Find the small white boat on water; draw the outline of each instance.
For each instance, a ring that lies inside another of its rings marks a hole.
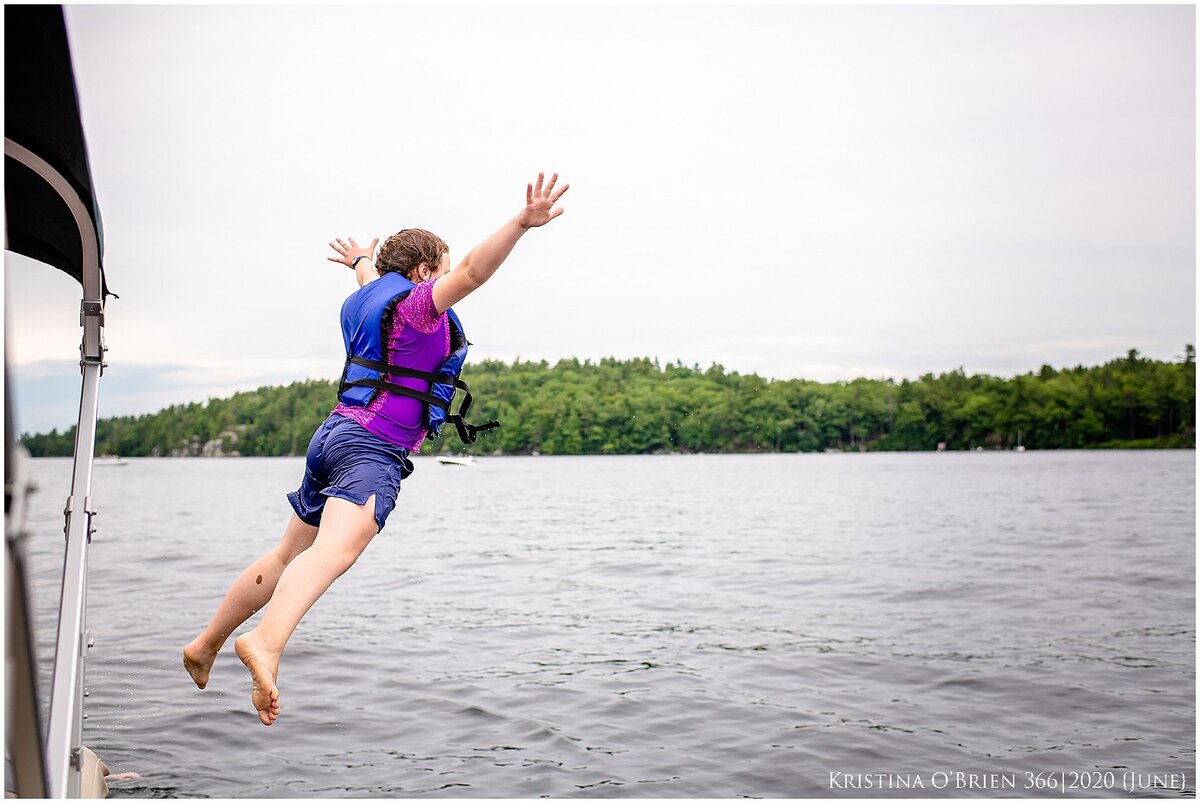
[[[472,466],[476,465],[476,458],[470,455],[464,456],[441,455],[437,457],[438,462],[444,465]]]
[[[93,466],[124,466],[128,465],[128,461],[115,455],[105,455],[96,458],[93,462]]]

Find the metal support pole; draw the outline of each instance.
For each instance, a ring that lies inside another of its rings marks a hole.
[[[90,539],[92,465],[95,448],[95,426],[101,366],[99,362],[85,362],[82,367],[83,375],[71,493],[67,504],[66,545],[47,740],[47,751],[51,770],[50,797],[79,797],[82,736],[83,686],[88,648],[86,635],[86,594],[87,558]]]

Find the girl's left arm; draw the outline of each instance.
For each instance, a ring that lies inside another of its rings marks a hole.
[[[340,255],[337,257],[330,257],[326,259],[354,268],[357,280],[360,287],[373,280],[379,278],[379,274],[375,268],[373,255],[378,244],[378,238],[374,239],[368,247],[360,247],[353,238],[348,238],[348,244],[339,238],[328,244]],[[354,260],[360,256],[366,256],[355,265]]]

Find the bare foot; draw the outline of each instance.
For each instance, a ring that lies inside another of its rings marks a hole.
[[[211,667],[218,652],[197,639],[183,649],[183,665],[197,686],[202,690],[206,687],[209,677]]]
[[[278,670],[278,657],[270,654],[253,631],[239,637],[235,642],[235,652],[251,674],[253,687],[252,692],[252,702],[263,724],[268,726],[272,724],[280,713],[280,696],[274,681]]]

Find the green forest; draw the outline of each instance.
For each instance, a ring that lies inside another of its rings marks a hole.
[[[475,446],[463,447],[451,425],[425,443],[421,453],[452,452],[579,455],[690,452],[807,452],[831,449],[868,451],[952,449],[1173,448],[1195,446],[1195,350],[1190,344],[1176,362],[1147,359],[1134,350],[1100,366],[1056,369],[1046,364],[1034,372],[1007,378],[953,371],[912,380],[868,379],[828,383],[797,379],[773,380],[712,366],[661,365],[649,358],[513,362],[487,361],[469,364],[463,376],[474,394],[473,424],[497,417],[503,426],[481,434]],[[312,433],[336,403],[334,382],[313,380],[237,393],[229,398],[169,407],[151,415],[107,418],[97,423],[97,454],[136,456],[232,455],[255,456],[304,455]],[[33,456],[69,456],[72,452],[75,429],[21,437]]]

